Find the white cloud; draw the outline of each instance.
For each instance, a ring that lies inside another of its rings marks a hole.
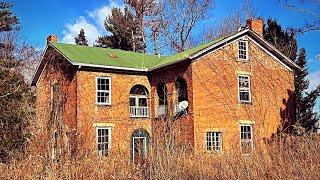
[[[320,86],[320,70],[318,71],[313,72],[308,75],[308,79],[310,80],[310,85],[308,90],[310,93],[310,91],[315,89],[319,84]]]
[[[75,42],[74,38],[78,35],[81,28],[83,28],[85,32],[85,35],[88,41],[88,45],[92,45],[99,36],[101,36],[101,34],[99,31],[92,23],[88,22],[86,18],[82,16],[79,16],[74,23],[65,25],[66,29],[62,33],[64,37],[63,36],[62,42],[74,44]]]
[[[123,5],[121,5],[116,2],[111,0],[108,5],[102,7],[94,10],[93,11],[89,11],[88,14],[90,18],[94,19],[99,26],[99,28],[103,29],[105,28],[104,23],[107,16],[111,15],[111,12],[112,8],[117,7],[121,9],[123,9]]]
[[[91,11],[88,11],[86,16],[80,16],[75,19],[75,22],[66,24],[65,26],[66,28],[62,33],[63,35],[62,42],[74,44],[75,42],[74,38],[78,35],[81,28],[83,28],[85,32],[85,36],[87,37],[88,43],[90,46],[94,44],[95,40],[100,36],[101,36],[108,33],[106,32],[105,31],[104,22],[107,16],[111,14],[111,11],[113,7],[117,7],[123,9],[124,6],[112,0],[107,3],[109,4],[96,9],[95,9]]]

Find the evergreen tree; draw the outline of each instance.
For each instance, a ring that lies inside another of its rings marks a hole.
[[[0,87],[0,163],[9,161],[13,157],[17,157],[25,148],[28,139],[30,135],[29,129],[28,129],[30,117],[33,117],[33,93],[26,82],[21,70],[23,67],[24,54],[28,48],[19,46],[15,34],[19,28],[19,22],[17,16],[11,12],[12,5],[7,3],[2,2],[0,5],[0,79]]]
[[[305,49],[300,49],[298,54],[297,47],[297,41],[294,32],[283,30],[281,26],[274,20],[268,19],[266,24],[264,27],[264,39],[271,43],[285,55],[289,57],[292,60],[298,65],[302,68],[295,71],[295,93],[294,91],[295,99],[295,106],[296,112],[295,119],[293,123],[294,127],[303,127],[306,131],[310,131],[314,130],[315,123],[319,120],[319,116],[315,113],[314,108],[317,99],[320,95],[320,85],[314,90],[308,93],[307,90],[309,87],[309,81],[307,78],[308,72],[307,68],[306,53]]]
[[[18,19],[16,15],[11,12],[11,9],[13,5],[10,3],[4,2],[0,2],[0,32],[2,32],[6,31],[6,32],[14,30],[19,30],[20,28],[20,24]]]
[[[285,55],[290,58],[290,59],[295,60],[297,56],[297,42],[294,31],[286,31],[282,29],[281,25],[279,25],[276,21],[272,19],[268,19],[265,26],[264,27],[264,39],[268,41],[268,42],[272,44]]]
[[[88,42],[85,36],[85,33],[84,29],[80,29],[80,32],[76,38],[75,36],[75,43],[78,45],[83,45],[88,46]]]
[[[314,90],[308,93],[307,91],[309,87],[309,81],[307,78],[308,72],[307,68],[306,53],[305,49],[301,48],[298,54],[298,57],[295,62],[301,67],[301,70],[297,70],[295,73],[295,87],[296,109],[296,124],[303,127],[306,131],[310,131],[314,130],[316,124],[320,119],[316,112],[314,110],[317,98],[320,96],[320,85]]]
[[[133,35],[135,32],[133,14],[126,8],[125,8],[123,13],[122,10],[118,8],[113,8],[111,12],[111,15],[106,19],[105,26],[106,30],[112,34],[101,37],[100,36],[96,42],[97,44],[94,46],[103,47],[108,47],[116,49],[120,49],[124,50],[133,51],[135,50],[134,46]]]

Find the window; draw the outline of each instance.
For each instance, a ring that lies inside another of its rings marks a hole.
[[[250,83],[250,76],[246,75],[239,75],[238,78],[238,85],[239,97],[239,101],[242,102],[251,102],[251,98]]]
[[[207,150],[210,151],[222,151],[222,133],[220,132],[207,132],[206,142],[207,144]]]
[[[238,49],[238,58],[241,60],[248,60],[248,41],[244,40],[239,40]]]
[[[248,124],[250,125],[240,125],[240,141],[241,149],[242,153],[247,154],[249,154],[251,151],[253,147],[252,132],[252,125]]]
[[[97,104],[102,105],[111,105],[111,78],[109,77],[97,77],[96,82],[96,100]]]
[[[148,149],[149,141],[150,137],[148,132],[146,130],[142,129],[137,129],[132,133],[131,148],[131,153],[132,159],[135,164],[144,164],[146,159]]]
[[[148,97],[148,91],[144,86],[140,85],[134,85],[130,91],[130,96],[129,100],[130,106],[130,117],[149,117]]]
[[[158,105],[157,110],[157,116],[160,117],[165,116],[167,113],[167,104],[168,106],[167,97],[167,89],[165,84],[161,83],[160,82],[157,86]]]
[[[175,83],[175,88],[177,96],[176,101],[174,105],[174,112],[177,113],[185,112],[186,114],[187,110],[188,109],[180,109],[179,107],[179,103],[183,101],[188,101],[187,92],[187,84],[185,80],[181,77],[178,77]]]
[[[111,127],[96,127],[96,132],[97,150],[99,155],[102,156],[107,156],[111,149]]]

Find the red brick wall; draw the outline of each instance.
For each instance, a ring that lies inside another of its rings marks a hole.
[[[223,149],[226,150],[233,148],[238,151],[239,147],[240,131],[239,128],[239,121],[244,120],[250,120],[254,122],[253,127],[254,140],[257,146],[265,138],[270,138],[280,128],[282,119],[286,121],[290,120],[290,116],[285,118],[282,117],[283,111],[292,112],[293,73],[287,70],[259,47],[251,41],[249,41],[249,62],[239,61],[237,57],[238,43],[235,42],[202,57],[192,64],[193,100],[195,135],[195,150],[202,151],[206,149],[206,131],[221,131],[223,134]],[[238,89],[237,74],[244,74],[242,73],[250,74],[251,80],[252,104],[242,104],[238,102]]]
[[[77,84],[76,71],[75,67],[71,66],[62,56],[57,53],[50,47],[49,47],[44,57],[44,60],[47,61],[45,68],[40,77],[38,81],[36,92],[37,99],[36,101],[37,115],[37,119],[39,122],[41,133],[44,137],[48,138],[47,142],[49,143],[47,147],[51,149],[50,145],[51,139],[54,136],[54,132],[58,132],[58,145],[61,149],[69,147],[69,138],[73,138],[72,133],[74,133],[76,128],[76,111],[77,107],[76,100],[76,90]],[[58,97],[54,97],[58,105],[56,108],[51,108],[52,93],[51,90],[53,84],[57,84]],[[52,115],[52,111],[57,111],[57,114],[55,120],[51,119]]]
[[[173,124],[174,134],[178,135],[177,142],[179,144],[189,145],[193,147],[193,136],[194,138],[193,129],[193,105],[192,101],[193,97],[192,90],[192,74],[190,66],[190,62],[184,62],[186,63],[177,64],[173,67],[169,67],[165,68],[152,72],[149,78],[151,86],[152,92],[152,108],[153,114],[156,114],[156,110],[158,105],[157,84],[159,83],[163,83],[166,85],[168,97],[168,117],[173,118],[174,105],[176,104],[177,97],[177,93],[175,87],[175,82],[178,77],[182,77],[186,81],[187,85],[187,92],[189,105],[187,114],[180,117],[175,120]],[[161,139],[166,128],[166,121],[168,120],[161,119],[154,117],[152,121],[153,132],[158,134],[154,134],[154,138]]]
[[[112,127],[112,151],[124,153],[126,155],[130,156],[131,136],[133,131],[140,128],[145,129],[152,137],[151,128],[151,122],[150,118],[130,118],[129,109],[129,97],[131,88],[135,85],[139,84],[144,86],[151,92],[148,79],[145,75],[118,73],[104,71],[106,72],[96,72],[81,70],[77,74],[78,81],[77,92],[77,105],[78,103],[77,115],[79,139],[81,145],[80,150],[82,152],[92,152],[96,147],[95,130],[94,123],[106,123],[107,125]],[[112,91],[112,106],[96,105],[96,77],[103,76],[111,77],[112,85],[111,83]]]
[[[59,83],[66,89],[65,122],[67,130],[77,129],[78,154],[93,153],[96,147],[95,130],[94,123],[102,123],[112,127],[112,151],[124,153],[129,156],[131,149],[131,137],[133,130],[144,128],[155,139],[162,137],[165,121],[155,117],[158,101],[156,87],[159,82],[166,84],[168,93],[169,117],[173,112],[173,106],[176,102],[175,83],[177,77],[183,77],[187,83],[188,99],[189,103],[188,114],[177,119],[174,124],[174,129],[179,133],[178,143],[188,144],[194,147],[196,151],[202,151],[206,149],[206,131],[221,131],[223,135],[223,149],[227,151],[232,148],[239,149],[239,121],[253,121],[254,133],[254,141],[257,145],[265,139],[271,137],[279,128],[281,124],[290,120],[292,110],[293,72],[289,71],[272,57],[251,41],[249,41],[249,62],[239,61],[237,57],[237,41],[231,44],[201,57],[191,64],[188,61],[145,74],[105,70],[79,69],[69,68],[66,74],[60,74],[47,67],[39,80],[37,87],[37,117],[42,120],[45,127],[50,105],[50,87],[53,81],[64,80]],[[151,118],[138,119],[129,117],[129,98],[130,88],[139,83],[148,89]],[[111,77],[112,85],[112,102],[111,106],[96,105],[96,76],[106,76]],[[252,104],[242,104],[238,102],[238,89],[237,74],[250,74],[251,80]],[[63,58],[60,56],[51,56],[52,51],[49,49],[44,59]]]

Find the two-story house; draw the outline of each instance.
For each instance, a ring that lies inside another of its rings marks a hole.
[[[42,123],[44,131],[48,136],[49,147],[55,156],[60,153],[62,147],[67,147],[78,153],[98,152],[99,154],[122,153],[133,158],[147,153],[148,147],[153,139],[161,138],[165,123],[168,118],[174,119],[174,127],[178,133],[177,143],[181,143],[189,146],[196,152],[216,152],[234,150],[240,150],[245,153],[276,133],[285,124],[289,124],[293,117],[294,70],[299,68],[295,63],[263,39],[263,23],[261,19],[249,19],[246,27],[229,36],[222,37],[192,49],[170,56],[158,56],[107,48],[92,47],[59,43],[54,35],[48,37],[48,43],[33,79],[32,85],[37,87],[37,117]]]

